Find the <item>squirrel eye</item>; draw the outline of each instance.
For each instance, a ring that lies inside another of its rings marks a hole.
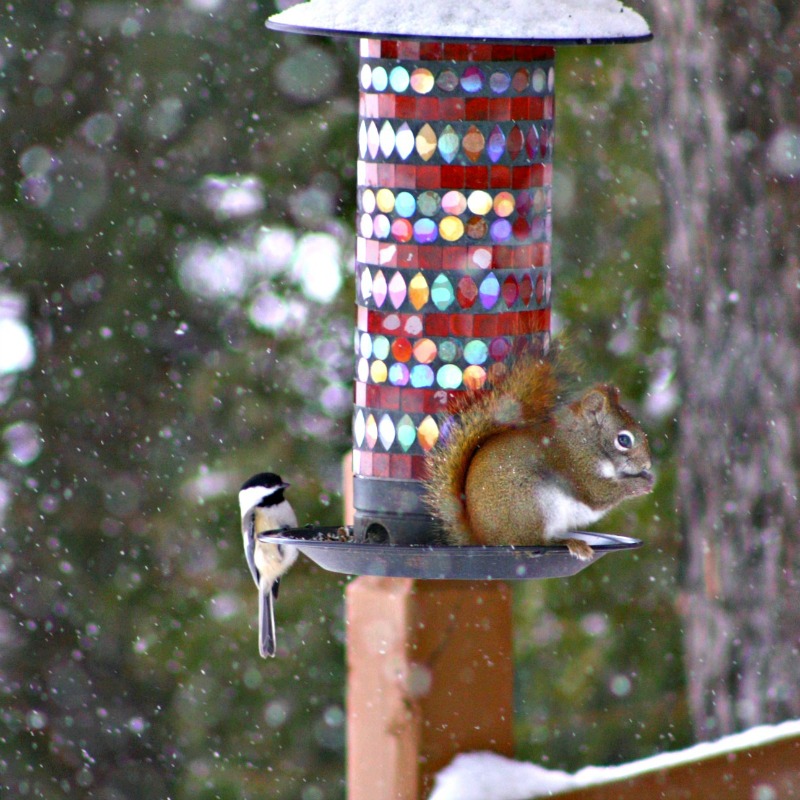
[[[617,449],[623,452],[630,450],[634,446],[635,440],[633,434],[627,430],[623,430],[618,433],[615,441],[615,445]]]

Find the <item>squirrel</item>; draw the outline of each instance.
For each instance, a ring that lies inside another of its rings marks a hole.
[[[451,545],[531,545],[564,544],[575,558],[588,561],[595,553],[585,541],[564,535],[577,527],[592,523],[623,500],[651,492],[654,483],[648,439],[641,427],[619,403],[619,389],[603,383],[577,394],[577,371],[560,346],[554,346],[547,357],[521,356],[503,378],[483,394],[467,394],[443,431],[442,442],[428,455],[428,475],[425,481],[425,503],[442,524],[445,542]]]

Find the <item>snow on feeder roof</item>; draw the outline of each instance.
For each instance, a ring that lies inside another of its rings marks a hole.
[[[498,0],[488,5],[481,0],[361,0],[311,0],[293,6],[269,18],[267,27],[284,31],[325,35],[356,35],[368,37],[418,37],[457,40],[505,41],[554,44],[646,41],[652,37],[648,24],[641,15],[616,0]]]

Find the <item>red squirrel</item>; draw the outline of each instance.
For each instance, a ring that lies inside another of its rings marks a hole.
[[[567,532],[594,522],[622,500],[651,492],[654,482],[649,445],[643,429],[619,403],[619,390],[603,383],[576,395],[568,389],[576,380],[574,369],[556,346],[546,358],[524,356],[512,365],[505,378],[484,394],[467,395],[442,443],[429,454],[425,502],[442,524],[445,541],[451,545],[530,545],[565,544],[572,555],[584,561],[593,558],[593,550],[585,541],[570,537]]]

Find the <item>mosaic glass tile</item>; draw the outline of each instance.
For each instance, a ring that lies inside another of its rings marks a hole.
[[[372,202],[381,212],[390,213],[394,210],[395,202],[394,193],[389,189],[385,188],[381,188],[373,195],[374,199]],[[367,190],[372,194],[373,194],[371,190]],[[365,211],[369,210],[365,207]]]
[[[407,218],[412,217],[416,210],[416,201],[414,195],[406,191],[402,191],[397,194],[395,198],[395,211],[399,216]]]
[[[462,192],[453,190],[446,192],[442,198],[441,203],[442,210],[449,215],[460,215],[467,209],[467,200],[465,196]]]
[[[412,347],[410,342],[406,337],[401,337],[394,340],[391,346],[391,352],[396,361],[401,362],[408,362],[412,355]]]
[[[414,152],[415,138],[411,129],[407,123],[403,122],[398,128],[395,137],[395,145],[397,152],[401,159],[405,160]]]
[[[449,362],[455,362],[461,355],[461,348],[458,342],[452,339],[445,339],[439,343],[439,357],[442,361]]]
[[[528,86],[530,78],[530,71],[525,67],[520,67],[515,72],[512,79],[512,89],[517,92],[522,92],[526,90]]]
[[[413,235],[413,226],[406,218],[400,218],[394,220],[391,224],[391,234],[396,241],[403,242],[410,241]]]
[[[413,345],[413,354],[415,359],[422,364],[428,364],[434,361],[437,356],[437,347],[433,340],[424,337]]]
[[[500,286],[496,276],[491,272],[481,283],[479,290],[479,296],[481,303],[486,310],[491,309],[497,301],[500,293]]]
[[[434,305],[441,311],[445,310],[455,301],[455,292],[451,282],[445,273],[436,277],[431,285],[431,299]]]
[[[398,65],[393,68],[389,74],[389,83],[393,91],[397,93],[402,93],[408,89],[410,82],[410,76],[408,71],[405,67]]]
[[[372,158],[374,159],[378,152],[380,144],[380,135],[377,126],[373,120],[367,128],[367,150]]]
[[[452,215],[443,218],[439,223],[439,232],[441,236],[445,241],[452,242],[458,241],[464,234],[464,223],[457,217]]]
[[[494,242],[505,242],[510,238],[512,233],[511,224],[505,219],[496,219],[490,226],[490,235]]]
[[[441,156],[447,163],[451,163],[457,154],[460,146],[459,137],[452,125],[447,124],[444,128],[438,138],[438,149]]]
[[[373,236],[374,230],[373,218],[368,214],[362,214],[359,220],[359,231],[362,237],[366,238],[370,238]]]
[[[482,239],[486,237],[488,230],[488,224],[485,218],[480,216],[473,216],[468,219],[465,229],[467,236],[476,240]]]
[[[524,136],[521,129],[518,125],[514,125],[508,135],[506,145],[510,157],[512,161],[517,159],[524,146]]]
[[[365,418],[362,410],[359,409],[355,415],[353,423],[353,428],[354,440],[357,446],[362,446],[365,436]]]
[[[501,128],[496,125],[492,130],[487,142],[486,147],[487,154],[492,162],[496,163],[504,155],[506,143],[506,138]]]
[[[487,191],[478,190],[470,193],[467,202],[467,207],[473,214],[482,215],[488,214],[493,209],[493,200],[491,195]]]
[[[479,67],[474,65],[466,68],[463,72],[460,80],[461,86],[465,92],[472,93],[479,92],[483,87],[485,79],[485,75]]]
[[[426,191],[419,195],[417,199],[417,208],[420,213],[426,216],[431,217],[438,213],[441,205],[439,194],[433,191]]]
[[[515,304],[519,296],[519,287],[515,278],[513,275],[509,275],[503,282],[501,290],[502,297],[507,307],[510,308]]]
[[[375,383],[382,383],[386,381],[388,376],[388,369],[384,361],[371,361],[370,370],[370,379]]]
[[[478,296],[478,287],[474,280],[469,276],[464,276],[458,281],[456,292],[456,296],[459,306],[465,310],[471,308],[474,304]]]
[[[459,77],[452,69],[446,69],[440,72],[436,80],[436,84],[439,89],[445,92],[451,92],[459,86]]]
[[[494,361],[502,361],[507,357],[511,350],[511,346],[508,340],[501,337],[499,337],[492,340],[489,346],[489,354]]]
[[[420,310],[428,301],[430,293],[428,284],[423,274],[419,272],[411,280],[408,287],[408,296],[411,303],[415,309]]]
[[[520,298],[525,306],[529,305],[531,299],[533,295],[533,288],[531,276],[527,274],[520,280],[519,286]]]
[[[365,382],[369,379],[369,363],[366,358],[361,358],[357,360],[356,374],[359,381]]]
[[[400,387],[406,386],[409,382],[410,374],[408,367],[403,363],[393,363],[389,370],[389,380],[392,385]]]
[[[421,244],[430,244],[436,241],[438,237],[438,229],[435,221],[428,218],[416,220],[413,227],[414,233],[414,240]]]
[[[388,358],[390,351],[390,344],[388,339],[385,336],[379,335],[374,337],[372,343],[372,353],[374,358],[385,360]]]
[[[380,150],[384,157],[389,157],[393,151],[395,146],[395,134],[393,126],[389,121],[385,121],[380,130],[379,137],[379,142]]]
[[[433,129],[429,123],[425,123],[417,134],[415,141],[417,153],[424,161],[428,161],[435,154],[437,147],[437,138]]]
[[[493,208],[498,217],[504,218],[509,216],[514,212],[516,205],[514,196],[509,192],[504,191],[495,195],[493,202]]]
[[[387,216],[381,214],[376,216],[373,220],[373,235],[379,239],[385,239],[390,235],[391,229],[391,224]]]
[[[464,359],[471,365],[482,364],[488,359],[488,346],[481,340],[472,340],[464,346]]]
[[[462,383],[462,372],[461,368],[454,364],[445,364],[438,369],[436,375],[436,383],[443,389],[456,389],[460,387]]]
[[[423,450],[427,452],[433,448],[438,440],[439,433],[439,429],[435,419],[428,414],[420,424],[417,430],[417,435],[419,443]]]
[[[377,423],[373,414],[370,413],[367,417],[365,425],[365,443],[370,450],[373,449],[377,441],[378,432],[377,431]]]
[[[411,418],[408,414],[404,414],[397,423],[396,429],[398,442],[404,451],[408,451],[416,441],[416,428]]]
[[[525,137],[525,150],[529,159],[533,160],[538,157],[539,149],[539,136],[535,126],[531,126]]]
[[[385,450],[389,450],[394,442],[396,434],[395,426],[391,418],[388,414],[384,414],[381,418],[378,425],[378,435],[381,443]]]
[[[533,70],[531,84],[533,91],[539,94],[547,90],[547,76],[545,71],[542,68],[538,67]]]
[[[406,299],[407,291],[405,280],[400,272],[395,272],[388,285],[388,290],[390,302],[396,309],[400,307]]]
[[[431,386],[434,381],[434,373],[430,366],[423,364],[416,364],[410,371],[410,379],[411,385],[415,388],[426,388]]]
[[[372,189],[366,189],[362,192],[361,199],[361,208],[365,213],[371,214],[374,212],[376,204],[376,196]]]
[[[479,159],[485,145],[485,139],[480,129],[473,125],[468,129],[463,138],[462,143],[462,149],[469,159],[474,163]]]
[[[427,94],[433,89],[435,81],[433,74],[428,68],[417,68],[411,73],[410,80],[411,89],[420,94]]]
[[[475,391],[483,387],[487,379],[487,374],[485,369],[480,366],[474,365],[466,368],[463,373],[462,378],[464,386],[470,390]]]
[[[511,76],[504,70],[496,70],[491,73],[489,80],[489,85],[492,92],[496,94],[503,94],[508,90],[511,84]]]

